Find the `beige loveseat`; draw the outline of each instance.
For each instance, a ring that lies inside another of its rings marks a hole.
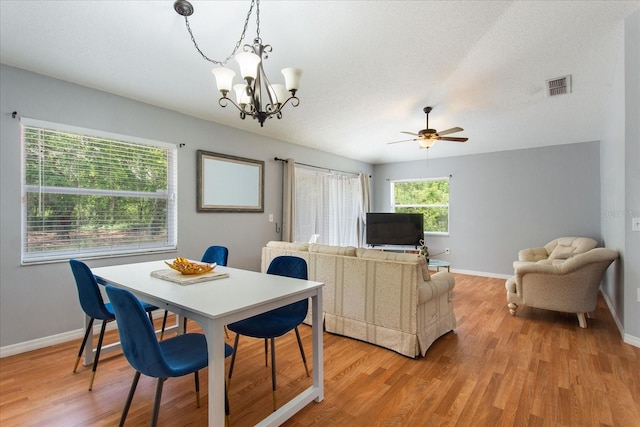
[[[424,356],[430,345],[439,337],[455,328],[456,322],[453,310],[452,293],[455,282],[451,274],[444,272],[429,275],[425,258],[414,254],[395,253],[363,248],[330,246],[317,244],[301,244],[271,241],[262,250],[262,272],[266,270],[272,259],[283,254],[301,257],[308,262],[308,279],[325,283],[323,290],[323,311],[326,331],[372,343],[395,351],[408,357]]]
[[[519,305],[577,314],[579,326],[583,328],[587,327],[585,315],[595,310],[600,283],[608,266],[618,257],[618,252],[614,250],[605,248],[596,248],[583,253],[577,254],[560,263],[553,263],[549,260],[521,265],[515,269],[515,275],[505,282],[508,306],[511,314],[515,315]]]

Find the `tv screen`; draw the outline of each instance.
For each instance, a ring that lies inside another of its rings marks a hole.
[[[381,245],[391,245],[420,246],[420,240],[424,238],[423,223],[423,214],[397,213],[367,213],[366,218],[366,238],[367,244],[372,246]]]

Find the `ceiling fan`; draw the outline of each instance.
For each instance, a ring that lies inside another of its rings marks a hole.
[[[402,133],[414,136],[415,138],[387,143],[392,144],[411,141],[418,141],[422,149],[423,148],[430,148],[437,140],[459,142],[465,142],[469,139],[465,137],[450,137],[444,136],[465,130],[459,127],[455,127],[438,132],[437,130],[429,128],[428,117],[433,107],[426,107],[422,110],[426,113],[426,128],[421,130],[417,133],[402,131]]]

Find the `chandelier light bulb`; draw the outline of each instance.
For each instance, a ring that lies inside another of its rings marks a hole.
[[[298,90],[300,86],[300,81],[302,70],[298,68],[285,68],[281,70],[281,72],[285,79],[285,86],[288,91],[294,91],[294,92]]]
[[[236,73],[232,70],[227,68],[221,67],[212,69],[212,72],[215,77],[218,90],[224,94],[228,93],[232,88],[233,83],[233,79]]]
[[[286,89],[284,85],[280,84],[274,84],[269,87],[269,91],[274,103],[277,104],[282,104],[289,96]]]
[[[246,106],[245,105],[250,103],[250,98],[247,92],[247,85],[245,84],[237,84],[233,86],[233,90],[235,91],[237,103],[242,107]]]
[[[241,52],[235,56],[235,60],[238,62],[240,68],[240,72],[243,79],[248,80],[253,80],[256,78],[258,71],[258,66],[261,61],[260,57],[254,53],[250,52]]]

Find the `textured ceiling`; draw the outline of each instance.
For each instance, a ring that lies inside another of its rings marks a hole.
[[[211,64],[201,58],[192,45],[181,16],[173,11],[173,1],[0,1],[0,62],[259,134],[372,163],[404,161],[598,140],[603,126],[602,118],[623,44],[623,19],[640,6],[638,1],[261,1],[260,25],[263,42],[274,47],[264,66],[273,83],[281,79],[279,69],[290,65],[304,69],[297,108],[286,107],[283,120],[268,120],[263,128],[251,118],[241,121],[234,107],[219,108]],[[189,21],[198,43],[206,55],[219,60],[229,56],[241,32],[250,1],[193,1],[195,12]],[[433,106],[429,126],[440,130],[460,125],[465,131],[450,136],[468,136],[468,143],[438,142],[429,150],[419,149],[416,142],[387,145],[404,137],[399,131],[417,131],[425,127],[424,106]],[[549,98],[545,92],[545,80],[571,74],[572,94]],[[255,38],[255,21],[252,17],[245,42]]]

